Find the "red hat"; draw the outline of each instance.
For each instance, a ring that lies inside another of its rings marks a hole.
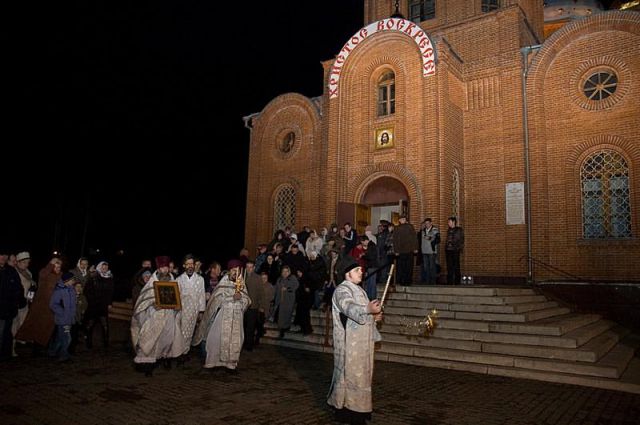
[[[242,268],[244,265],[245,264],[241,261],[237,259],[230,259],[227,265],[227,269],[230,270],[231,270],[238,267]]]
[[[170,257],[166,256],[157,256],[155,259],[156,267],[159,268],[164,267],[168,267],[170,264]]]

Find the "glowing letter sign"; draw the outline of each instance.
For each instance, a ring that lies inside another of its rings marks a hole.
[[[363,28],[352,36],[344,45],[337,56],[329,72],[328,85],[330,99],[338,98],[338,83],[341,75],[342,67],[350,53],[361,43],[367,38],[376,33],[388,31],[397,31],[403,33],[414,40],[420,51],[422,58],[422,68],[424,77],[435,74],[435,51],[430,39],[427,35],[419,26],[412,22],[404,19],[388,18],[370,24]]]

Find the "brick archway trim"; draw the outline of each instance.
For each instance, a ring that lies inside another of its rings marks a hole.
[[[254,129],[256,134],[254,140],[261,140],[266,130],[270,127],[270,123],[279,113],[283,109],[290,106],[296,106],[302,109],[306,112],[312,123],[313,127],[313,134],[317,134],[320,127],[320,114],[314,103],[307,97],[298,93],[287,93],[278,96],[271,100],[264,108],[261,112]]]
[[[600,135],[590,139],[573,147],[573,148],[566,158],[567,168],[573,170],[577,168],[579,169],[584,158],[597,148],[612,148],[620,152],[624,155],[631,159],[633,164],[640,164],[640,148],[637,144],[618,136],[612,135]]]
[[[594,15],[590,17],[578,20],[566,25],[562,28],[551,35],[545,42],[543,46],[533,60],[530,70],[530,75],[535,78],[529,79],[528,86],[529,91],[532,85],[539,86],[543,84],[546,71],[551,65],[556,56],[562,51],[571,43],[581,36],[595,32],[616,30],[630,33],[640,35],[640,13],[619,11],[609,11]]]
[[[412,216],[417,216],[423,209],[423,197],[416,178],[414,174],[400,164],[393,162],[384,162],[376,164],[370,165],[360,170],[351,180],[346,193],[346,199],[358,203],[369,185],[374,181],[381,177],[391,177],[401,182],[405,187],[409,196],[410,201],[409,205]]]

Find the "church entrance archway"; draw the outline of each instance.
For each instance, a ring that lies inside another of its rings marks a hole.
[[[369,184],[362,193],[360,204],[366,206],[369,211],[369,221],[374,227],[374,232],[376,231],[375,226],[382,220],[386,220],[395,224],[398,224],[398,219],[401,214],[408,214],[409,210],[409,196],[406,188],[402,182],[392,177],[387,176],[383,176],[376,179]]]
[[[381,176],[368,183],[355,203],[340,202],[338,206],[338,217],[341,226],[344,222],[352,222],[358,234],[364,234],[366,225],[372,225],[374,232],[377,232],[377,226],[381,220],[386,220],[398,225],[399,215],[404,214],[408,215],[409,209],[409,197],[408,192],[404,184],[399,180],[393,177],[387,176]]]

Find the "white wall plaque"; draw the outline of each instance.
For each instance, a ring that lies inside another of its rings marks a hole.
[[[524,182],[517,182],[515,183],[507,183],[505,188],[506,210],[506,225],[518,225],[525,224],[525,197]]]

